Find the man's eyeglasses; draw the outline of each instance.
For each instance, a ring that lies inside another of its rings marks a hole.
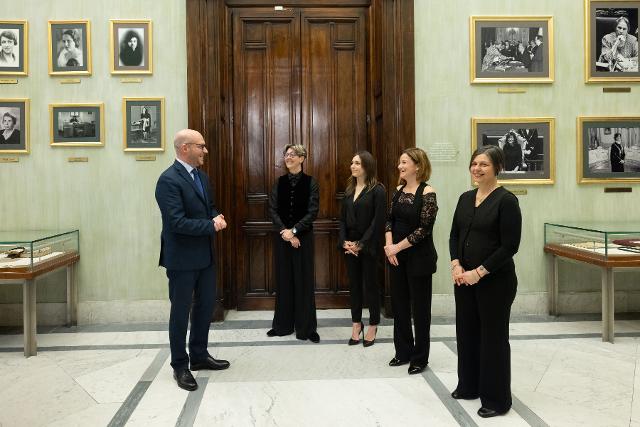
[[[185,144],[188,145],[194,145],[198,148],[202,150],[206,149],[206,144],[190,143]]]

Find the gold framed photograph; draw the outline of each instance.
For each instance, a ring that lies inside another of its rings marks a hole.
[[[553,16],[470,16],[470,80],[472,84],[485,83],[493,84],[498,83],[552,83],[554,79],[554,47]]]
[[[53,147],[100,147],[104,146],[105,135],[104,116],[104,103],[67,103],[65,104],[49,104],[50,120],[50,145]]]
[[[19,76],[24,76],[28,75],[28,22],[25,20],[0,20],[0,76],[14,75]]]
[[[29,107],[29,99],[25,98],[14,98],[12,99],[0,99],[0,118],[1,122],[0,139],[0,155],[7,154],[28,154],[30,151],[29,134],[29,116],[30,112]]]
[[[640,116],[582,116],[577,118],[577,179],[579,184],[590,183],[640,183]]]
[[[638,36],[640,0],[585,0],[584,6],[585,14],[585,79],[586,83],[611,82],[640,82],[640,71],[638,65]]]
[[[165,120],[164,115],[165,109],[163,97],[151,98],[129,97],[124,97],[122,102],[123,134],[123,148],[125,152],[160,152],[164,151]]]
[[[86,20],[72,20],[67,21],[48,21],[49,49],[49,75],[91,75],[92,70],[91,65],[91,36],[90,21]]]
[[[497,118],[471,118],[472,136],[471,152],[480,146],[493,145],[498,146],[503,150],[505,157],[505,167],[498,177],[499,184],[518,185],[531,185],[554,184],[555,180],[555,119],[548,117],[499,117]]]
[[[153,57],[152,26],[152,20],[110,20],[110,64],[111,74],[152,74]]]

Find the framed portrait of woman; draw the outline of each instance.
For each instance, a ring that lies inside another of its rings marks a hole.
[[[472,141],[471,148],[472,152],[479,147],[489,145],[499,146],[503,151],[505,158],[504,170],[499,174],[498,179],[500,184],[518,185],[553,184],[555,180],[555,119],[548,117],[501,117],[499,118],[472,118]]]
[[[640,0],[585,0],[584,6],[585,12],[585,79],[586,83],[611,82],[640,82],[640,70],[638,64],[638,36]]]
[[[75,21],[49,21],[49,75],[91,75],[91,36],[90,21],[86,20],[79,20]]]
[[[153,44],[152,39],[152,20],[110,20],[110,68],[112,74],[152,74],[153,68],[152,48]]]
[[[470,80],[472,84],[485,83],[493,84],[500,83],[552,83],[554,79],[554,41],[553,16],[470,16]]]
[[[640,183],[640,116],[583,116],[577,118],[577,178],[579,184],[600,183]]]
[[[28,75],[28,23],[24,20],[2,20],[0,23],[0,76],[14,75],[19,76],[24,76]]]
[[[30,151],[29,138],[29,99],[23,98],[15,98],[13,99],[0,99],[0,155],[7,154],[28,154]]]
[[[122,106],[123,110],[123,148],[125,152],[160,152],[164,151],[164,124],[165,126],[164,113],[165,110],[163,97],[154,98],[124,97]]]

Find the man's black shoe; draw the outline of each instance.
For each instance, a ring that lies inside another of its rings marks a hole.
[[[195,379],[191,373],[188,369],[184,368],[185,369],[174,370],[173,376],[176,381],[178,386],[183,389],[190,391],[194,391],[199,387]]]
[[[213,358],[212,356],[208,356],[205,360],[198,362],[191,362],[191,367],[190,365],[191,370],[195,371],[202,370],[223,370],[229,368],[230,364],[227,360],[221,360],[223,359],[218,360]]]

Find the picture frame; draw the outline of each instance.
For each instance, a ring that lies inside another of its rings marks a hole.
[[[50,126],[50,145],[53,147],[100,147],[104,146],[105,136],[105,128],[104,107],[104,103],[63,103],[61,104],[49,104]]]
[[[123,135],[123,150],[126,152],[163,152],[165,148],[165,101],[164,97],[124,97],[122,103]]]
[[[554,21],[552,16],[471,16],[469,21],[470,25],[470,84],[536,83],[552,83],[554,79]]]
[[[550,117],[497,117],[493,118],[472,118],[471,122],[472,130],[471,152],[475,151],[478,147],[486,145],[496,145],[503,149],[505,156],[505,169],[498,175],[498,183],[505,185],[549,185],[555,183],[555,119]]]
[[[110,20],[109,30],[110,46],[110,66],[111,74],[152,74],[153,70],[153,45],[152,20]]]
[[[638,32],[640,12],[640,0],[584,0],[585,56],[585,83],[624,82],[640,82],[640,70],[638,64]]]
[[[9,154],[30,154],[30,100],[27,98],[9,98],[0,100],[0,155]]]
[[[91,75],[92,71],[91,29],[89,20],[67,20],[63,21],[48,21],[49,59],[49,75]]]
[[[0,20],[0,76],[28,76],[28,22],[25,20]]]
[[[602,183],[640,183],[640,116],[579,116],[577,120],[577,180],[579,184]],[[609,128],[609,133],[604,131]]]

